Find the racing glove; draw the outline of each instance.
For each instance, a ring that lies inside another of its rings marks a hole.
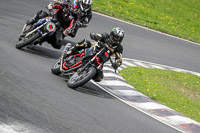
[[[49,3],[49,5],[47,7],[48,10],[52,10],[53,8],[53,7],[52,3]]]
[[[99,34],[94,33],[96,32],[92,32],[90,33],[90,37],[92,40],[99,41],[101,39],[101,35]]]
[[[98,48],[103,48],[104,44],[103,42],[98,42],[97,46],[98,44]]]

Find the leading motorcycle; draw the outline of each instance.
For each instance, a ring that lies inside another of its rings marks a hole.
[[[89,81],[94,78],[97,73],[103,69],[103,67],[104,63],[108,61],[110,58],[111,64],[112,62],[112,61],[110,57],[114,52],[113,49],[111,49],[105,42],[104,44],[99,42],[92,42],[93,45],[89,48],[83,49],[85,50],[78,51],[78,53],[73,54],[69,55],[64,59],[62,59],[62,57],[55,63],[51,69],[52,73],[57,75],[62,74],[66,76],[67,76],[68,80],[67,83],[68,87],[72,88],[76,88],[80,86],[81,86]]]

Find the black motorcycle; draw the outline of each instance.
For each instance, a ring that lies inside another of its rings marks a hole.
[[[60,28],[60,24],[57,20],[52,14],[50,11],[49,15],[50,14],[49,16],[41,19],[37,22],[32,25],[29,25],[25,24],[22,30],[23,36],[19,37],[19,40],[16,45],[16,48],[20,49],[28,45],[33,44],[41,44],[45,37],[45,39],[51,37],[56,31],[56,30]]]
[[[92,46],[72,55],[70,55],[64,59],[62,62],[62,58],[57,61],[53,66],[51,69],[52,73],[56,74],[57,75],[62,73],[63,74],[68,76],[69,78],[67,83],[68,87],[72,88],[76,88],[86,83],[92,79],[93,79],[97,72],[102,70],[103,68],[104,63],[108,61],[110,58],[111,64],[112,62],[112,61],[110,57],[114,52],[106,43],[104,44],[99,45],[99,42],[94,42]],[[66,68],[66,63],[69,66],[67,67]],[[63,67],[65,67],[65,70],[63,70]]]

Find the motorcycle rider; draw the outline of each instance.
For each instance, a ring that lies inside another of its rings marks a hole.
[[[111,55],[115,54],[115,63],[112,63],[112,67],[115,69],[117,69],[122,63],[122,59],[123,47],[121,43],[124,37],[124,31],[123,29],[118,27],[114,27],[111,31],[110,34],[107,33],[103,33],[101,34],[93,32],[91,33],[90,34],[91,39],[97,41],[98,43],[99,44],[95,47],[99,48],[106,43],[108,45],[112,52]],[[85,39],[72,46],[69,42],[65,47],[61,58],[62,60],[67,56],[73,53],[82,49],[88,48],[92,46],[91,42]],[[104,77],[103,72],[102,70],[95,75],[94,79],[96,82],[100,82],[103,78]]]
[[[57,19],[60,24],[61,28],[57,30],[55,34],[46,40],[46,41],[51,44],[54,48],[59,49],[61,48],[64,37],[68,36],[75,37],[77,31],[79,26],[77,22],[79,19],[78,15],[80,12],[80,6],[78,5],[79,3],[75,0],[73,4],[71,6],[70,0],[62,0],[61,2],[55,1],[50,2],[48,6],[46,7],[50,10],[57,9],[54,13],[55,18],[57,18]],[[32,25],[29,27],[31,27],[28,31],[32,28],[31,26],[35,23],[40,19],[48,16],[49,15],[46,11],[40,10],[42,11],[38,11],[36,15],[30,20],[25,24],[30,25]],[[24,33],[22,33],[21,37],[23,37]],[[25,32],[27,32],[26,30]]]
[[[76,25],[76,28],[74,28],[74,33],[76,33],[77,32],[79,28],[83,28],[87,27],[89,23],[92,18],[92,0],[73,0],[72,6],[74,3],[80,8],[80,12],[76,15],[78,15],[78,19],[76,23],[77,27]],[[70,0],[66,0],[69,2],[70,2]]]
[[[87,27],[92,17],[92,0],[79,0],[80,4],[80,14],[79,12],[80,18],[80,27]]]

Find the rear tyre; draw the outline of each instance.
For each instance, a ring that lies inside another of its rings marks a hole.
[[[23,39],[19,41],[16,45],[17,50],[18,49],[22,49],[21,48],[26,46],[30,44],[36,40],[36,39],[40,37],[40,33],[38,32],[31,37],[27,39],[23,40]]]
[[[68,82],[67,83],[68,87],[72,88],[76,88],[86,83],[95,76],[97,71],[95,67],[91,66],[89,67],[82,72],[83,73],[78,74],[77,72],[69,78]]]
[[[52,66],[51,71],[53,74],[57,75],[61,74],[60,68],[61,62],[60,60],[61,59],[57,60],[55,64]]]

